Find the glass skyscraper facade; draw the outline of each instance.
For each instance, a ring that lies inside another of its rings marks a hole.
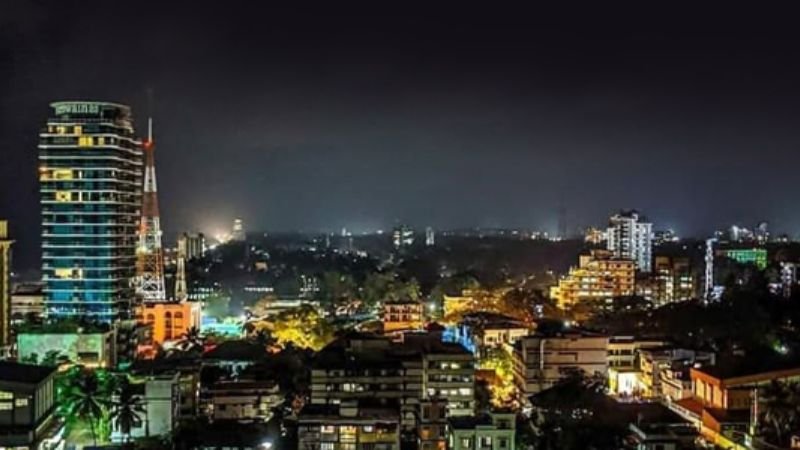
[[[42,269],[47,317],[85,319],[106,323],[129,318],[134,295],[132,279],[135,274],[136,249],[142,190],[143,158],[141,143],[135,138],[131,110],[127,106],[105,102],[73,101],[51,103],[53,113],[40,133],[39,154],[40,167],[39,171],[42,214]]]

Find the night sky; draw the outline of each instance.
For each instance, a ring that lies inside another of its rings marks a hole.
[[[22,266],[38,264],[37,132],[49,113],[48,102],[61,99],[111,100],[132,105],[142,133],[148,110],[147,89],[153,89],[162,224],[170,234],[183,229],[222,230],[240,215],[250,230],[335,230],[345,227],[356,232],[391,227],[397,220],[419,227],[507,226],[555,230],[558,206],[564,204],[570,229],[603,224],[612,210],[637,207],[655,221],[655,229],[673,227],[683,235],[706,233],[734,222],[746,225],[768,219],[776,231],[800,234],[797,169],[800,155],[800,38],[789,14],[774,10],[762,17],[745,10],[731,18],[714,11],[633,12],[597,11],[491,10],[461,6],[386,11],[303,8],[279,10],[257,1],[175,2],[166,0],[121,2],[1,0],[0,13],[0,217],[9,218],[18,243],[15,255]]]

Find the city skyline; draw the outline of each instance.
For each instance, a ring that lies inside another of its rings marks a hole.
[[[0,168],[0,205],[16,238],[21,267],[36,267],[38,212],[36,182],[36,131],[51,101],[77,99],[131,103],[142,131],[145,118],[152,113],[159,138],[158,162],[162,191],[163,227],[170,236],[184,231],[228,229],[234,217],[242,217],[249,230],[389,230],[398,221],[420,228],[515,227],[556,231],[560,208],[566,208],[568,229],[604,225],[609,214],[623,208],[639,208],[654,222],[654,229],[674,228],[682,235],[702,236],[734,223],[750,227],[766,219],[774,231],[796,235],[800,218],[793,207],[791,167],[796,161],[795,106],[800,94],[790,81],[797,71],[793,35],[756,26],[751,34],[741,35],[733,25],[690,23],[676,30],[665,16],[648,27],[604,17],[622,30],[594,38],[594,32],[606,25],[582,18],[567,26],[532,17],[474,11],[354,15],[344,10],[331,17],[283,9],[267,20],[258,5],[213,12],[198,6],[196,22],[175,24],[178,7],[144,3],[151,7],[132,11],[120,22],[106,20],[118,11],[113,7],[86,8],[74,24],[59,20],[68,6],[19,5],[0,18],[0,46],[10,58],[0,60],[0,99],[8,117],[0,125],[0,145],[9,159]],[[147,18],[149,26],[146,36],[133,32]],[[114,40],[95,40],[96,33],[114,35]],[[148,105],[148,89],[155,93],[152,106]],[[239,19],[238,26],[227,25],[225,19]],[[262,18],[269,25],[259,33]],[[79,32],[91,25],[94,33]]]
[[[800,163],[800,37],[791,13],[694,7],[690,10],[571,5],[567,9],[434,3],[418,9],[406,3],[274,5],[269,2],[0,0],[0,394],[0,448],[28,449],[447,450],[670,450],[800,448],[800,213],[795,205],[795,169]]]

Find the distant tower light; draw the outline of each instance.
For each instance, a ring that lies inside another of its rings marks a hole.
[[[242,219],[236,218],[234,221],[231,234],[231,240],[242,242],[246,240],[246,234],[244,228]]]

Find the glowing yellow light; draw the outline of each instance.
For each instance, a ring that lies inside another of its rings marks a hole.
[[[71,278],[72,274],[72,269],[70,268],[59,268],[55,269],[54,274],[57,278]]]
[[[56,180],[72,180],[73,178],[73,171],[68,169],[56,169],[52,171],[52,178]]]

